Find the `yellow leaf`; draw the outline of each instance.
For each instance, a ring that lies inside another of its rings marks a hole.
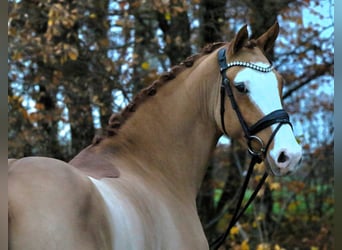
[[[106,38],[102,38],[104,39],[100,39],[98,42],[100,46],[104,47],[108,47],[109,45],[109,40]]]
[[[74,61],[77,60],[78,56],[78,50],[75,48],[71,48],[68,52],[68,57],[72,60]]]
[[[15,52],[13,56],[12,57],[13,60],[17,61],[21,59],[23,58],[21,57],[23,57],[21,52]]]
[[[21,104],[23,102],[24,98],[21,96],[12,96],[10,99],[10,101],[15,102]]]
[[[89,17],[92,19],[94,19],[98,16],[94,13],[91,13]]]
[[[149,63],[148,62],[144,62],[141,64],[141,68],[144,70],[148,70],[150,67]]]
[[[17,29],[13,27],[8,27],[8,36],[15,36],[17,33]]]
[[[282,250],[282,249],[277,243],[274,247],[274,250]]]
[[[319,248],[315,246],[311,246],[310,250],[319,250]]]
[[[37,110],[41,110],[45,109],[45,108],[44,104],[40,103],[36,103],[35,106],[35,107]]]
[[[51,29],[51,35],[56,36],[60,36],[61,34],[61,32],[58,26],[53,26]]]
[[[166,12],[164,16],[165,18],[165,20],[170,21],[171,19],[171,13],[170,12]]]
[[[270,184],[270,189],[273,190],[280,190],[281,187],[279,182],[274,182]]]
[[[63,48],[64,50],[68,50],[70,47],[70,45],[66,43],[63,43]]]
[[[75,61],[76,59],[77,61],[78,55],[77,51],[71,50],[68,52],[68,56],[71,60]]]
[[[256,250],[271,250],[271,248],[269,244],[265,243],[261,243],[257,246]]]
[[[53,20],[49,19],[48,21],[48,25],[49,27],[53,26],[54,22]]]
[[[244,240],[241,245],[241,250],[250,250],[250,248],[247,240]]]
[[[263,221],[265,217],[265,214],[261,213],[256,217],[256,221]]]
[[[99,102],[99,97],[96,95],[95,94],[92,98],[92,102],[96,104],[97,103]]]
[[[238,234],[239,230],[240,229],[236,226],[235,226],[231,228],[230,233],[231,235],[235,235]]]

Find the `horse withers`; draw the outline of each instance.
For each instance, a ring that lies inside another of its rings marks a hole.
[[[120,250],[145,250],[171,249],[197,250],[209,248],[196,210],[196,197],[205,173],[208,160],[220,136],[224,133],[246,145],[250,152],[265,162],[270,173],[281,176],[294,171],[298,168],[302,153],[293,133],[287,114],[281,107],[282,77],[271,65],[264,52],[272,47],[280,29],[277,23],[257,39],[249,40],[246,25],[241,29],[230,43],[216,43],[205,47],[201,53],[190,57],[166,73],[135,97],[133,101],[121,113],[110,118],[106,136],[98,138],[68,163],[53,158],[29,157],[9,161],[8,183],[9,249],[42,249],[85,250],[105,249]]]

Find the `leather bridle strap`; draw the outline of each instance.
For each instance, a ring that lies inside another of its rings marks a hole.
[[[250,152],[252,156],[258,156],[258,164],[262,161],[267,151],[262,140],[258,137],[255,134],[268,127],[274,124],[279,123],[279,125],[288,124],[292,127],[292,126],[289,120],[289,116],[286,111],[282,109],[276,110],[268,114],[262,118],[253,125],[249,127],[245,121],[240,110],[235,98],[228,78],[226,72],[230,67],[239,66],[252,68],[252,69],[266,73],[273,70],[273,66],[265,67],[266,68],[247,62],[232,62],[227,65],[226,58],[226,48],[221,48],[218,53],[218,61],[222,78],[221,91],[220,89],[221,97],[221,104],[220,111],[221,121],[221,125],[223,132],[227,135],[226,127],[224,122],[225,104],[225,96],[228,96],[232,107],[236,114],[242,128],[249,147],[248,151]],[[259,151],[255,151],[252,147],[252,142],[257,142],[261,147]],[[269,144],[271,140],[267,143]]]
[[[263,175],[252,194],[249,198],[245,205],[242,208],[242,202],[244,197],[251,177],[254,169],[255,164],[259,162],[259,158],[254,155],[251,160],[247,173],[240,191],[239,198],[238,202],[235,208],[233,216],[231,220],[224,233],[221,235],[210,244],[210,249],[216,250],[222,245],[229,233],[231,229],[236,223],[244,213],[249,206],[253,201],[261,188],[265,182],[267,177],[268,177],[268,173],[265,171]],[[280,123],[274,131],[271,136],[265,148],[266,148],[266,152],[273,138],[282,125]]]
[[[265,181],[268,175],[267,172],[265,172],[254,191],[242,209],[240,209],[242,204],[243,199],[245,195],[249,181],[252,175],[257,158],[253,157],[251,161],[240,193],[238,202],[236,207],[232,218],[227,228],[223,234],[221,235],[210,244],[210,249],[216,250],[222,245],[229,233],[231,229],[243,214],[252,202],[261,188]]]
[[[261,119],[249,128],[249,129],[250,134],[255,134],[264,129],[276,123],[284,124],[285,123],[289,124],[292,128],[292,125],[289,120],[289,116],[287,112],[282,109],[278,110],[276,110],[270,113]]]
[[[247,140],[248,150],[252,157],[243,185],[241,189],[239,199],[233,216],[225,232],[213,242],[209,245],[211,249],[218,249],[220,245],[224,242],[231,229],[243,214],[254,199],[264,183],[268,175],[266,171],[254,191],[246,203],[244,207],[242,207],[242,202],[246,192],[248,184],[253,172],[254,167],[256,163],[261,163],[266,156],[267,151],[275,135],[283,124],[289,124],[292,129],[292,125],[289,120],[289,116],[286,111],[282,109],[273,111],[258,121],[253,125],[249,127],[246,123],[241,113],[238,105],[234,97],[230,82],[226,74],[227,69],[231,67],[238,66],[247,67],[264,73],[271,72],[273,69],[272,64],[268,67],[261,67],[252,63],[246,62],[232,62],[227,65],[226,58],[226,48],[221,48],[218,53],[218,60],[222,77],[221,92],[221,105],[220,109],[221,121],[221,125],[224,132],[227,136],[224,119],[225,105],[225,95],[229,97],[232,107],[238,118]],[[272,133],[265,147],[262,140],[258,137],[255,134],[268,127],[277,123],[279,123]],[[252,148],[252,142],[256,142],[260,144],[260,149],[256,150]]]

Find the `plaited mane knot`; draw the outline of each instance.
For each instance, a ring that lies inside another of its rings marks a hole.
[[[195,58],[194,57],[196,56],[191,56],[187,58],[183,61],[183,63],[186,67],[190,67],[194,64]]]
[[[175,78],[175,74],[172,72],[165,72],[161,74],[160,79],[162,81],[167,81],[171,80]]]
[[[184,67],[183,67],[179,65],[172,67],[171,71],[174,75],[178,75],[182,70],[183,72]]]
[[[92,144],[95,145],[99,144],[104,138],[104,136],[100,135],[95,135],[93,139]]]
[[[134,103],[130,103],[127,107],[127,108],[129,111],[130,112],[135,112],[136,110],[136,104]]]
[[[202,53],[207,54],[211,53],[219,47],[223,46],[226,43],[222,42],[216,42],[214,43],[208,44],[202,49]]]
[[[108,136],[112,136],[116,135],[118,130],[121,126],[122,125],[121,116],[118,114],[112,114],[109,120],[109,123],[106,130],[107,130],[107,132]]]
[[[213,46],[214,48],[213,44],[209,44],[205,46],[202,51],[203,53],[208,54],[212,52],[213,50]]]
[[[227,43],[221,42],[217,42],[206,46],[202,49],[201,53],[190,56],[178,65],[172,67],[169,72],[162,73],[158,79],[154,81],[151,85],[145,88],[139,93],[134,98],[132,102],[118,114],[114,114],[110,117],[107,128],[107,136],[113,136],[117,135],[119,130],[123,125],[128,118],[138,109],[140,104],[144,102],[148,97],[153,96],[157,93],[158,89],[176,77],[180,73],[184,70],[193,66],[196,60],[200,58],[204,55],[211,53],[218,48],[226,44]],[[103,139],[98,139],[94,138],[94,143],[98,143]]]
[[[152,86],[150,87],[145,90],[147,95],[152,96],[156,94],[157,90],[155,86]]]

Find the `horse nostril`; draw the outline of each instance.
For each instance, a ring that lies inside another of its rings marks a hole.
[[[289,157],[283,152],[281,152],[278,158],[278,163],[283,163],[287,161],[288,161]]]

